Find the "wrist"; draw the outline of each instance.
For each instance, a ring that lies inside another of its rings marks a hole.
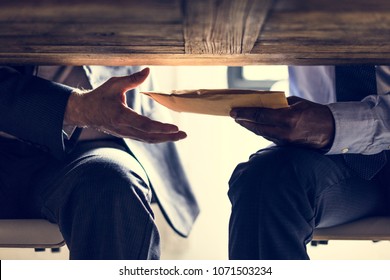
[[[75,89],[70,95],[67,104],[66,110],[64,116],[64,126],[69,126],[86,127],[88,123],[86,114],[85,109],[83,105],[85,97],[84,94],[87,92],[77,89]]]

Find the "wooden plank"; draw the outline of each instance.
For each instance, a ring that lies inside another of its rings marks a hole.
[[[319,53],[314,59],[309,52],[292,53],[288,52],[261,53],[252,55],[202,55],[168,54],[164,53],[154,54],[146,54],[141,51],[131,53],[117,52],[114,50],[111,52],[104,52],[97,50],[92,50],[96,52],[86,53],[77,53],[77,55],[69,55],[70,51],[52,53],[46,52],[40,54],[26,53],[14,53],[10,52],[0,57],[0,63],[18,64],[61,65],[102,65],[117,66],[140,65],[168,65],[173,66],[188,65],[192,66],[211,65],[237,66],[250,65],[306,65],[321,64],[326,65],[358,63],[365,63],[386,64],[390,63],[389,54],[385,54],[384,57],[378,57],[378,53],[374,53],[369,51],[356,54],[351,54],[347,57],[343,54],[324,51]]]
[[[65,1],[45,0],[24,0],[14,1],[0,0],[0,63],[23,64],[27,63],[81,65],[86,64],[119,65],[147,64],[152,65],[238,65],[261,64],[305,64],[366,63],[390,64],[390,0],[305,0],[276,0],[267,17],[265,15],[272,0],[196,0],[145,0],[141,1],[129,0],[110,1],[106,0]]]
[[[304,0],[306,1],[298,0],[278,0],[274,6],[275,10],[282,11],[289,11],[293,12],[298,11],[304,12],[321,11],[329,13],[364,11],[368,12],[373,11],[383,11],[388,10],[389,6],[387,0],[373,0],[369,1],[365,0],[340,0],[342,1],[334,0]]]
[[[181,0],[168,0],[164,1],[150,0],[136,1],[132,0],[115,2],[99,0],[95,1],[51,1],[47,0],[31,1],[24,0],[20,1],[6,1],[0,0],[0,61],[7,63],[10,58],[8,54],[13,53],[17,58],[26,57],[32,58],[36,55],[36,62],[41,62],[43,57],[56,56],[50,59],[50,63],[63,62],[63,59],[59,59],[58,54],[68,55],[70,61],[75,61],[70,57],[88,57],[92,54],[101,56],[101,64],[107,64],[102,55],[108,53],[126,55],[130,57],[135,53],[156,54],[184,54],[181,4]],[[91,62],[87,59],[84,63]]]
[[[250,53],[270,8],[273,0],[243,0],[239,1],[229,0],[216,0],[196,1],[186,0],[184,8],[185,16],[184,28],[185,54],[214,54],[218,55],[225,54],[245,54]]]
[[[73,46],[74,53],[88,51],[89,46],[103,47],[110,46],[124,47],[123,51],[130,46],[143,46],[145,53],[153,53],[164,52],[165,49],[172,53],[183,53],[182,32],[181,26],[176,24],[161,24],[159,29],[157,30],[154,25],[135,23],[131,24],[132,29],[129,29],[127,23],[114,23],[109,25],[102,23],[97,23],[92,25],[87,23],[65,23],[53,26],[53,24],[44,22],[34,23],[34,30],[29,29],[29,23],[13,23],[6,25],[0,25],[0,41],[9,43],[5,44],[0,44],[0,51],[6,52],[11,46],[14,51],[18,50],[22,52],[24,50],[37,52],[44,51],[45,46],[50,46],[57,47],[60,51],[64,45],[65,47]],[[168,36],[166,35],[173,33],[173,35]]]
[[[53,22],[57,23],[66,22],[88,22],[93,23],[100,22],[104,22],[108,24],[115,22],[161,23],[176,22],[181,24],[182,20],[181,4],[181,0],[81,0],[69,0],[65,1],[51,0],[20,0],[16,1],[0,0],[0,23],[15,22],[29,22],[33,24],[37,22]]]
[[[255,44],[251,54],[286,54],[286,57],[294,57],[293,64],[319,64],[374,62],[385,63],[390,63],[390,31],[390,0],[376,0],[369,2],[360,0],[348,1],[341,1],[334,5],[325,0],[300,1],[296,0],[280,0],[270,13],[269,20]],[[285,63],[292,62],[287,59]]]

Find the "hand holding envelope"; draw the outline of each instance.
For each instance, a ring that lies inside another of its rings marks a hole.
[[[170,94],[153,92],[144,92],[162,105],[179,112],[187,112],[203,114],[226,116],[231,116],[237,123],[256,134],[261,136],[279,145],[295,145],[305,147],[320,149],[325,149],[329,148],[333,141],[335,130],[333,116],[329,108],[325,105],[315,103],[296,97],[292,97],[286,98],[284,92],[274,91],[265,91],[230,89],[200,89],[192,90],[172,91]]]
[[[261,136],[279,145],[294,145],[309,148],[322,149],[325,151],[330,148],[333,142],[335,131],[335,126],[332,112],[328,106],[303,99],[295,96],[292,96],[287,98],[289,107],[277,109],[263,108],[236,108],[231,111],[230,115],[234,118],[237,123],[256,134]]]
[[[149,96],[159,103],[174,111],[181,112],[185,112],[214,115],[228,116],[232,108],[243,107],[257,107],[272,108],[274,109],[288,107],[288,104],[284,92],[278,91],[263,91],[253,90],[231,89],[199,89],[195,90],[175,90],[168,94],[167,93],[151,92],[142,92]]]

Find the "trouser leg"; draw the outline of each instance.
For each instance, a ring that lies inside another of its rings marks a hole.
[[[156,259],[160,258],[159,235],[150,206],[151,198],[151,190],[140,174],[140,166],[132,157],[122,150],[111,148],[98,148],[85,150],[81,147],[71,155],[70,160],[59,169],[48,176],[43,180],[36,182],[39,186],[35,191],[37,206],[43,216],[53,222],[58,224],[70,251],[70,259]]]
[[[238,165],[229,182],[229,197],[232,204],[232,211],[229,226],[229,258],[234,259],[308,259],[306,244],[311,240],[314,228],[335,225],[383,211],[385,203],[383,188],[369,181],[365,181],[353,175],[339,156],[325,156],[315,151],[296,148],[273,147],[263,150],[252,156],[248,162]]]

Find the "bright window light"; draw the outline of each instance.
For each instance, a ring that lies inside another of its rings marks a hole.
[[[277,80],[275,81],[288,79],[288,70],[287,66],[281,66],[277,65],[279,66],[244,66],[243,69],[243,78],[247,80]]]

